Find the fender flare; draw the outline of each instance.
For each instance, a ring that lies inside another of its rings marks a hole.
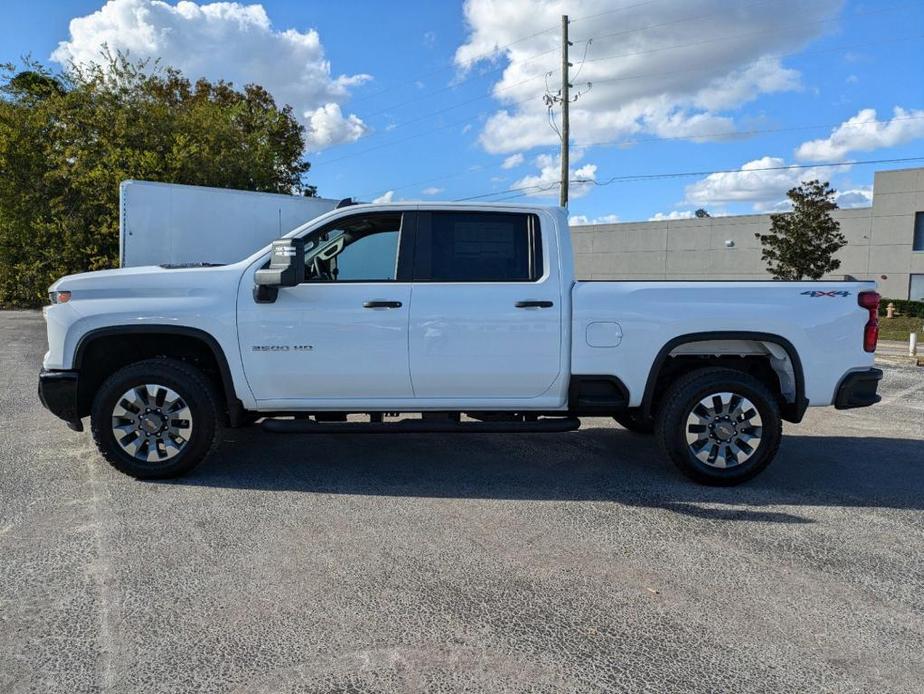
[[[654,398],[654,390],[659,375],[671,351],[682,344],[697,342],[719,340],[747,340],[773,343],[781,347],[787,354],[792,365],[795,384],[795,398],[793,403],[784,403],[782,410],[783,419],[796,423],[800,422],[809,403],[805,396],[804,372],[798,352],[790,341],[779,335],[767,333],[747,331],[709,331],[705,332],[684,334],[671,339],[660,349],[651,367],[646,384],[641,407],[643,416],[651,418]]]
[[[147,324],[143,325],[116,325],[90,330],[79,338],[74,354],[73,368],[79,371],[87,348],[96,338],[116,335],[159,334],[181,335],[201,341],[209,348],[218,366],[231,426],[238,426],[243,416],[244,408],[237,396],[227,359],[222,347],[212,335],[201,329],[186,326],[159,324]]]

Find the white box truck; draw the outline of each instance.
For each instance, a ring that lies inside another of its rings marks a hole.
[[[120,187],[120,267],[133,267],[157,265],[228,264],[241,260],[293,229],[335,208],[339,201],[330,199],[134,180],[125,180]]]

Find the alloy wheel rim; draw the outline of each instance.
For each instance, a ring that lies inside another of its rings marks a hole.
[[[703,397],[691,410],[687,419],[685,431],[690,454],[701,462],[711,467],[725,469],[742,465],[755,454],[761,442],[762,430],[762,420],[756,407],[747,397],[731,392],[716,392]]]
[[[126,390],[116,402],[112,414],[112,432],[119,447],[137,460],[151,463],[166,462],[178,455],[188,444],[193,428],[193,419],[189,406],[177,392],[168,387],[157,384],[142,384]]]

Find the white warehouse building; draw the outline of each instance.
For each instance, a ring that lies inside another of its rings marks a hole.
[[[770,227],[770,214],[576,226],[571,227],[577,275],[579,279],[764,280],[769,278],[755,232],[766,233]],[[888,298],[924,300],[924,168],[882,171],[875,174],[872,206],[838,210],[834,214],[848,243],[836,256],[841,260],[841,268],[826,277],[832,279],[872,279],[878,281],[881,295]]]

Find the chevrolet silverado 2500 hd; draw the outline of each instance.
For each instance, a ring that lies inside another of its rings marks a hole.
[[[566,211],[521,205],[421,204],[353,205],[324,214],[239,263],[216,267],[138,267],[65,276],[50,288],[51,305],[45,309],[49,345],[38,384],[44,406],[79,431],[86,416],[100,453],[119,470],[140,478],[176,476],[192,469],[217,445],[222,427],[244,425],[265,417],[262,428],[276,432],[560,432],[579,428],[581,416],[612,416],[629,430],[654,433],[663,452],[685,473],[699,482],[727,485],[750,479],[772,461],[781,440],[781,421],[799,422],[808,406],[860,407],[874,404],[881,372],[873,367],[879,297],[872,282],[686,281],[575,281]]]

